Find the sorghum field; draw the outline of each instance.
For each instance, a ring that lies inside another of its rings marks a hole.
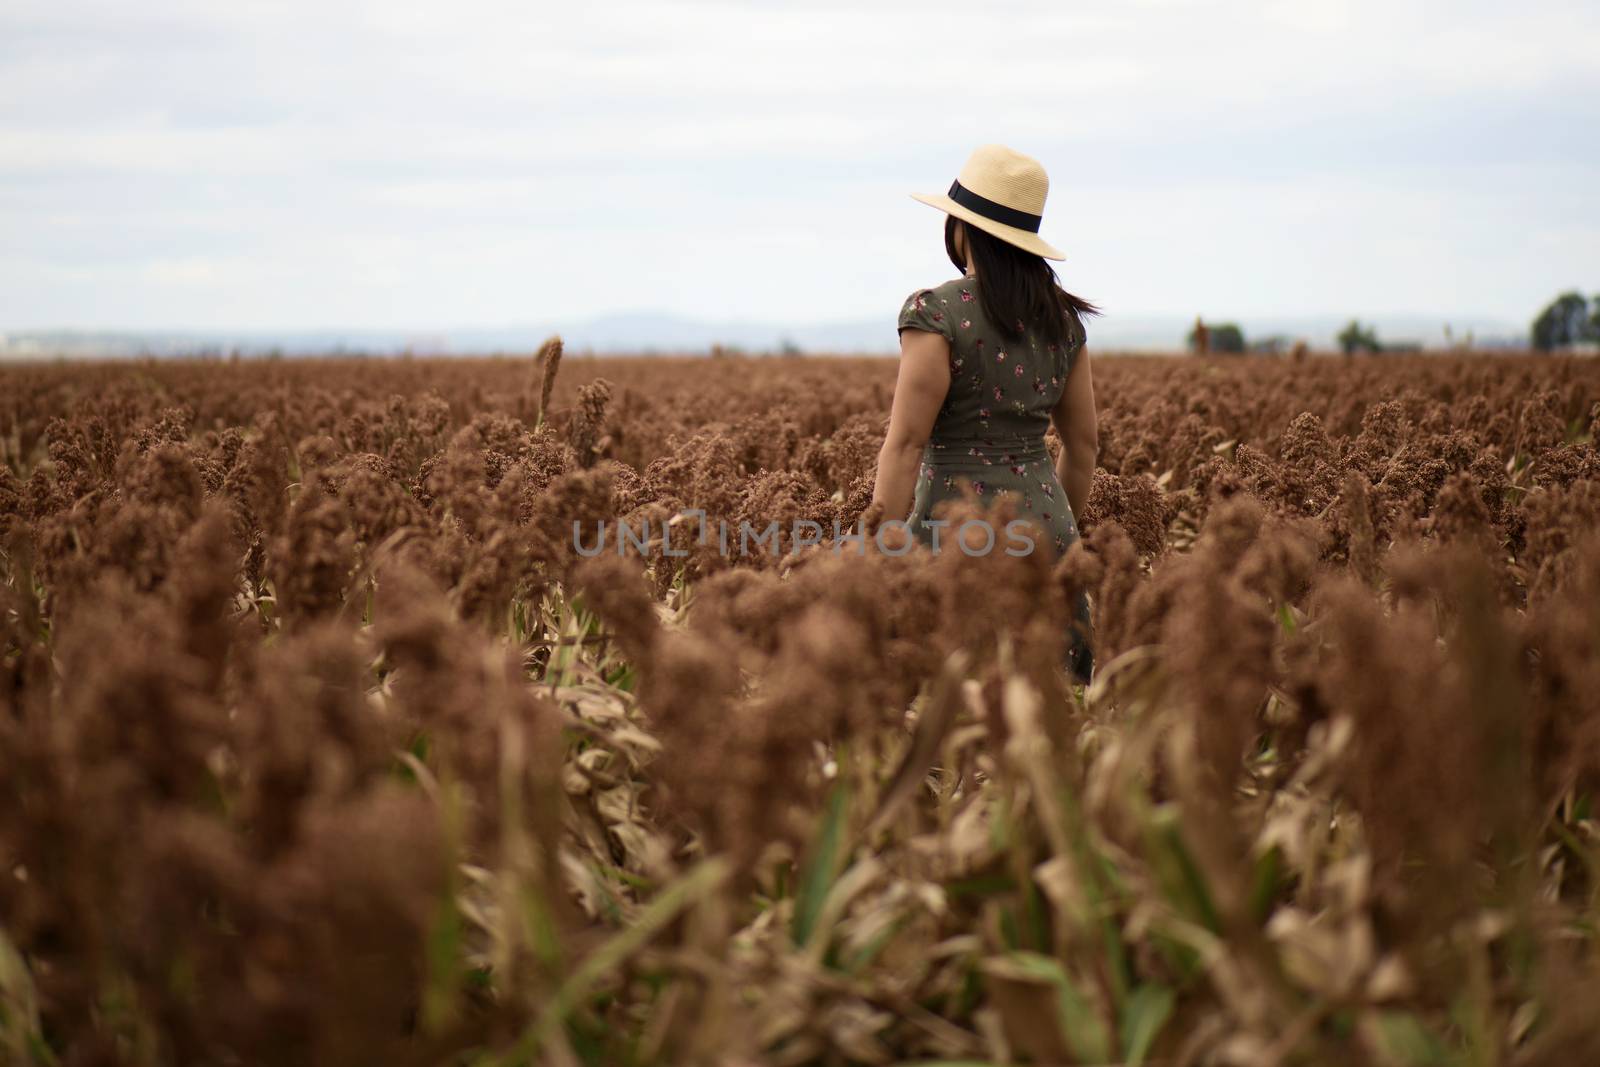
[[[151,362],[0,369],[0,1062],[24,1064],[685,1064],[998,1063],[1587,1065],[1600,1061],[1600,360],[1544,358],[1100,359],[1101,453],[1083,541],[1064,557],[833,551],[727,557],[711,547],[581,557],[571,525],[700,509],[730,521],[852,523],[866,506],[896,369],[893,359],[562,360],[554,344],[538,359]],[[1070,592],[1092,596],[1098,676],[1086,691],[1059,674]]]

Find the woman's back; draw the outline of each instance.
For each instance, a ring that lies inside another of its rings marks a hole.
[[[1023,450],[1030,454],[1043,447],[1043,437],[1073,364],[1084,343],[1083,329],[1075,316],[1068,316],[1068,344],[1042,341],[1039,330],[1024,325],[1021,338],[1008,340],[986,314],[975,277],[960,277],[914,293],[907,299],[899,318],[899,327],[920,329],[944,335],[950,343],[950,388],[933,428],[930,445],[967,450],[970,457],[995,461]]]

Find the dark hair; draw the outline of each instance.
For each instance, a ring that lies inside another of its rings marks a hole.
[[[1041,256],[1023,250],[970,225],[964,226],[967,248],[975,262],[979,301],[987,317],[1008,340],[1020,340],[1024,331],[1018,324],[1035,323],[1046,343],[1067,345],[1073,342],[1067,323],[1069,315],[1082,334],[1084,316],[1100,314],[1096,306],[1063,290],[1051,264]],[[964,272],[968,267],[958,254],[955,245],[956,216],[946,216],[945,247],[951,262]]]

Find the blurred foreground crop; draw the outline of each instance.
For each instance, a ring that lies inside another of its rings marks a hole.
[[[570,526],[700,508],[732,520],[852,522],[866,504],[896,367],[879,360],[565,360],[522,361],[220,362],[18,367],[0,371],[0,1055],[5,1063],[782,1064],[919,1061],[1168,1064],[1579,1064],[1600,1062],[1600,481],[1600,362],[1556,359],[1101,360],[1102,450],[1083,543],[1063,558],[804,554],[792,557],[578,558]],[[1069,592],[1083,586],[1095,601],[1098,681],[1084,692],[1057,675]]]

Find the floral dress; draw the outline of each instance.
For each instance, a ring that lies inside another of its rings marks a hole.
[[[921,463],[909,525],[917,539],[932,545],[936,530],[925,524],[938,504],[961,497],[964,481],[986,503],[1005,493],[1015,496],[1020,517],[1034,520],[1044,531],[1034,542],[1062,554],[1079,536],[1076,522],[1043,439],[1085,337],[1077,318],[1069,319],[1069,342],[1063,345],[1049,344],[1025,327],[1023,339],[1008,341],[987,318],[978,295],[978,278],[962,277],[911,294],[899,314],[898,327],[941,333],[950,343],[950,387],[936,420]],[[1087,680],[1093,665],[1088,642],[1089,615],[1087,598],[1080,593],[1075,609],[1077,620],[1067,666],[1082,682]],[[998,546],[1006,544],[1003,531],[996,531]],[[954,533],[944,528],[938,532],[948,538]]]

